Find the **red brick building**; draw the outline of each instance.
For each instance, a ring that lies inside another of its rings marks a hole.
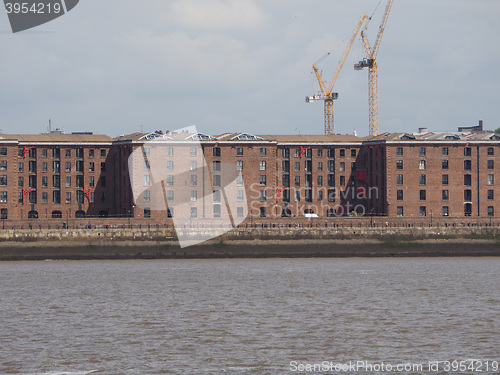
[[[173,216],[185,219],[230,217],[234,221],[263,217],[326,217],[350,215],[371,215],[417,217],[424,216],[446,217],[493,216],[498,212],[500,192],[495,181],[495,164],[499,165],[500,141],[498,136],[488,132],[466,133],[401,133],[362,138],[352,135],[254,135],[247,133],[227,133],[215,136],[184,131],[179,133],[137,133],[113,139],[107,136],[88,134],[0,135],[0,209],[2,219],[100,217],[126,217],[166,219]]]

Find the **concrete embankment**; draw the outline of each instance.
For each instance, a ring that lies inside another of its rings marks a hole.
[[[85,229],[63,230],[6,230],[0,232],[0,260],[81,259],[120,259],[203,258],[286,257],[346,257],[353,256],[366,257],[389,256],[500,256],[500,228],[492,226],[472,227],[456,227],[411,227],[389,228],[385,227],[367,228],[318,228],[301,228],[279,227],[234,229],[218,237],[195,246],[180,248],[175,232],[172,228],[146,229]],[[193,238],[211,234],[209,229],[186,229],[185,235]]]

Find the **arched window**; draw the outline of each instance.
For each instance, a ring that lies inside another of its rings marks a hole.
[[[58,210],[54,210],[56,211],[52,211],[52,218],[62,218],[62,212]]]
[[[80,218],[85,217],[85,211],[81,210],[79,210],[75,212],[75,216],[76,218]]]
[[[30,211],[28,213],[28,218],[38,218],[38,212],[34,210]]]

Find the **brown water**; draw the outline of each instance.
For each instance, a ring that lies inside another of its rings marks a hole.
[[[46,374],[294,374],[315,364],[333,363],[339,365],[360,360],[372,365],[391,364],[421,365],[422,369],[378,373],[432,374],[475,373],[500,373],[500,258],[405,258],[361,259],[346,259],[184,260],[124,261],[56,261],[0,263],[0,373]],[[309,373],[328,374],[347,373],[351,374],[374,373],[376,368],[339,370],[309,367]],[[445,366],[455,360],[469,364],[468,370],[455,372]],[[428,368],[429,361],[440,361],[437,369]]]

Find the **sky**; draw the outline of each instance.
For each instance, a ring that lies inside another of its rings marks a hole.
[[[4,7],[0,11],[0,128],[2,133],[39,133],[47,131],[48,122],[66,132],[87,131],[115,136],[141,131],[172,130],[195,124],[202,133],[246,132],[253,134],[320,134],[324,132],[323,102],[305,103],[305,96],[317,94],[319,88],[311,65],[330,51],[330,56],[317,65],[326,81],[330,80],[357,21],[363,13],[373,16],[367,27],[368,40],[374,44],[387,0],[150,0],[134,1],[112,0],[82,0],[68,14],[30,30],[12,34]],[[486,130],[500,128],[500,78],[497,18],[500,13],[500,0],[394,0],[377,58],[379,69],[379,132],[413,132],[424,126],[431,131],[456,131],[458,126],[473,126],[483,119]],[[353,64],[363,58],[362,43],[358,37],[334,87],[340,98],[335,103],[335,134],[368,135],[368,71],[354,71]]]

